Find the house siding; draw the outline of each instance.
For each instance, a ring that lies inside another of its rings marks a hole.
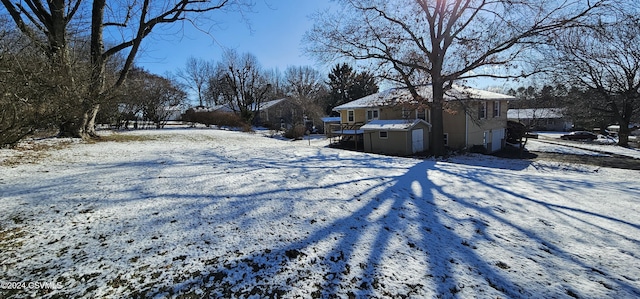
[[[488,153],[504,148],[507,123],[508,102],[516,98],[491,92],[457,87],[460,92],[469,92],[476,98],[463,100],[453,100],[445,101],[447,107],[443,112],[443,132],[447,137],[447,146],[452,149],[469,149],[476,145],[485,146]],[[379,120],[416,119],[416,110],[405,105],[388,106],[380,104],[385,97],[391,99],[404,92],[399,89],[391,89],[376,95],[368,96],[335,108],[341,115],[342,124],[357,124],[351,128],[356,130],[359,125],[367,123],[366,110],[379,109]],[[400,137],[394,136],[390,131],[389,138],[381,139],[373,134],[367,134],[371,130],[366,130],[364,138],[366,151],[380,152],[397,154],[401,151],[405,153],[412,150],[411,139],[404,134]],[[355,120],[348,123],[347,116],[348,111],[354,111]],[[480,105],[486,105],[483,113],[484,117],[479,118],[480,110]],[[426,142],[432,138],[431,130],[427,130]],[[494,111],[495,103],[499,103],[499,112],[497,116]],[[425,113],[427,123],[431,121],[430,113]],[[444,136],[439,136],[435,142],[444,142]],[[428,98],[429,90],[426,86],[423,91]],[[407,111],[403,113],[403,106]],[[398,151],[392,151],[396,147]]]
[[[348,118],[348,111],[352,111],[350,110],[344,110],[340,111],[341,123],[342,124],[364,123],[366,122],[366,109],[353,109],[354,113],[354,121],[349,123]]]
[[[465,122],[466,114],[462,111],[455,113],[445,112],[443,114],[443,121],[444,127],[443,132],[448,134],[448,147],[456,149],[464,148],[466,145],[466,140],[465,136],[466,128]]]
[[[259,113],[256,116],[255,123],[261,125],[273,128],[279,128],[283,126],[287,129],[291,128],[295,123],[299,123],[303,118],[303,108],[289,99],[281,99],[263,103],[266,107],[260,109]],[[268,104],[275,101],[278,101],[274,104]]]
[[[471,148],[476,145],[485,146],[485,132],[487,132],[486,141],[486,152],[495,152],[491,149],[496,147],[493,143],[493,134],[504,134],[504,130],[506,130],[507,122],[507,118],[506,118],[508,106],[506,101],[502,101],[500,109],[500,117],[493,117],[493,109],[488,109],[486,118],[482,119],[477,119],[477,112],[475,116],[473,111],[477,111],[482,101],[474,102],[467,124],[468,128],[468,141],[467,148]],[[487,107],[493,107],[493,101],[487,101]],[[498,148],[503,148],[504,142],[504,135]]]
[[[369,152],[393,155],[405,156],[413,154],[412,141],[413,143],[412,131],[418,129],[422,129],[425,150],[429,150],[430,132],[430,127],[425,123],[419,123],[409,130],[403,131],[388,131],[388,138],[380,138],[379,132],[385,130],[365,130],[364,135],[364,148],[365,152]]]
[[[405,131],[388,131],[388,138],[382,140],[379,136],[379,131],[365,131],[364,136],[364,148],[366,152],[371,152],[383,154],[398,155],[406,155],[408,142],[407,135]]]
[[[443,112],[444,133],[448,134],[448,147],[455,149],[471,148],[475,145],[480,145],[484,146],[485,131],[488,131],[487,142],[487,149],[495,148],[492,143],[492,135],[494,131],[506,129],[507,118],[506,118],[508,106],[506,101],[501,101],[500,108],[500,115],[497,117],[493,117],[493,105],[493,101],[487,101],[487,109],[486,118],[478,119],[477,110],[483,101],[473,101],[466,107],[470,113],[466,114],[461,106],[457,104],[450,104],[452,112],[447,111]],[[404,137],[394,136],[397,134],[389,134],[388,139],[381,139],[377,136],[371,136],[367,137],[365,133],[365,151],[381,152],[392,154],[407,153],[407,148],[411,149],[411,141]],[[396,106],[394,107],[379,107],[380,115],[380,119],[403,119],[403,114],[402,107]],[[364,124],[367,122],[366,115],[366,111],[373,108],[357,108],[352,110],[354,111],[354,121],[350,124]],[[341,124],[349,124],[348,119],[348,110],[340,110]],[[410,119],[415,118],[415,111],[411,110]],[[371,144],[373,141],[375,145],[372,148]],[[366,139],[371,137],[371,141]],[[402,150],[396,150],[402,147]],[[503,147],[501,143],[500,148]]]

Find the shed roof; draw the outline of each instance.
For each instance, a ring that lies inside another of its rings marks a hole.
[[[360,108],[366,108],[387,106],[402,103],[410,103],[414,101],[408,89],[409,88],[393,88],[381,92],[364,97],[336,107],[333,109],[336,111]],[[515,97],[498,93],[457,85],[453,85],[451,89],[447,90],[444,97],[445,101],[456,100],[515,100]],[[419,86],[416,88],[419,95],[431,102],[433,101],[432,84]]]
[[[425,121],[420,119],[396,119],[394,120],[374,120],[360,127],[361,130],[377,130],[400,131],[406,131],[411,129],[421,122],[431,127],[431,125]]]

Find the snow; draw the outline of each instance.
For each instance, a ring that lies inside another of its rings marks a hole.
[[[561,140],[560,136],[568,133],[565,132],[536,132],[539,136],[540,140],[532,139],[527,140],[526,148],[531,151],[559,153],[580,155],[601,156],[620,155],[640,159],[640,150],[636,148],[629,148],[621,147],[616,145],[617,140],[612,138],[606,138],[601,135],[599,139],[593,142],[585,141],[571,141]]]
[[[339,130],[333,130],[332,132],[333,134],[350,135],[360,135],[364,133],[364,130],[360,129],[355,130],[345,129],[341,129]]]
[[[391,130],[404,131],[408,130],[412,128],[419,123],[422,122],[430,126],[431,125],[420,119],[410,120],[402,119],[397,120],[373,120],[366,124],[360,127],[361,130]]]
[[[507,113],[507,118],[510,119],[552,119],[563,118],[564,116],[565,109],[561,108],[536,108],[532,109],[509,109]]]
[[[511,160],[479,155],[460,156],[446,160],[423,160],[375,155],[328,148],[328,140],[282,141],[256,134],[208,129],[131,131],[123,134],[141,137],[127,142],[71,143],[46,149],[46,154],[30,156],[29,163],[6,162],[20,155],[20,150],[0,150],[0,282],[57,282],[60,289],[0,289],[2,298],[103,297],[323,297],[510,298],[634,298],[640,297],[640,185],[637,171],[544,161]]]
[[[412,96],[407,88],[392,88],[340,105],[334,108],[334,111],[362,108],[379,107],[393,105],[413,100]],[[464,99],[483,100],[517,100],[514,97],[484,90],[476,89],[465,86],[453,85],[451,88],[445,91],[444,100],[447,101]],[[431,101],[433,100],[433,91],[431,85],[416,86],[417,93],[422,97]]]

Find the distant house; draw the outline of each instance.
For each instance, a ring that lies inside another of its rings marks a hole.
[[[167,116],[166,119],[168,121],[180,121],[184,110],[185,110],[183,106],[181,105],[175,105],[173,106],[165,107],[165,112]]]
[[[432,137],[429,133],[431,118],[428,103],[433,100],[431,84],[418,87],[418,92],[423,98],[427,99],[427,103],[415,103],[407,88],[396,88],[377,93],[339,106],[333,109],[340,113],[340,124],[332,125],[329,134],[339,141],[352,141],[362,149],[369,152],[407,155],[428,150],[429,141]],[[455,85],[445,93],[446,108],[443,113],[444,137],[437,141],[452,149],[469,149],[475,146],[482,146],[487,153],[498,151],[504,147],[506,135],[508,101],[516,98],[507,95]]]
[[[289,129],[295,124],[304,122],[304,111],[302,107],[290,98],[282,98],[280,99],[274,100],[262,103],[259,108],[254,122],[261,125],[272,128]]]
[[[258,106],[254,105],[250,107],[251,111],[255,111],[254,124],[264,126],[271,128],[276,128],[289,129],[296,123],[303,123],[304,119],[303,110],[300,105],[299,105],[289,98],[283,98],[260,103]],[[217,105],[210,108],[210,111],[228,113],[234,113],[240,110],[236,107],[235,107],[228,103],[228,104]]]
[[[565,116],[565,109],[561,108],[531,108],[529,109],[510,109],[507,114],[508,120],[511,120],[519,122],[523,124],[528,128],[533,130],[560,131],[567,131],[571,128],[573,124],[569,117]]]

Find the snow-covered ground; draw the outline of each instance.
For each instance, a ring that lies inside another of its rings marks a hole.
[[[528,139],[526,147],[529,151],[546,152],[581,155],[602,156],[608,156],[612,154],[630,157],[640,159],[640,149],[634,148],[625,148],[616,145],[617,140],[600,135],[600,138],[594,141],[573,141],[561,140],[560,136],[568,133],[565,132],[535,132],[539,135],[539,139]]]
[[[0,297],[46,297],[128,298],[135,297],[325,297],[510,298],[640,298],[640,184],[637,171],[540,161],[509,160],[479,155],[460,156],[444,161],[389,157],[327,148],[325,140],[284,141],[249,133],[196,129],[129,132],[130,142],[71,143],[34,154],[27,151],[0,150]]]

